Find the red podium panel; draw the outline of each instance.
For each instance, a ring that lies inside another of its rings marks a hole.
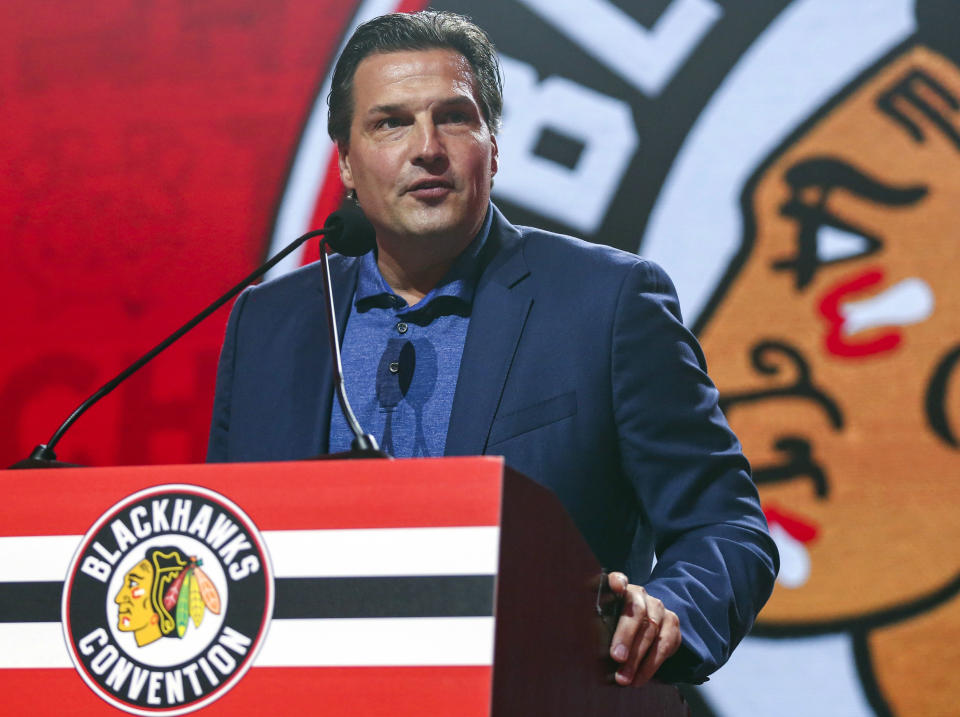
[[[660,685],[637,691],[610,684],[605,628],[594,610],[600,568],[553,495],[490,458],[462,458],[45,470],[6,473],[5,500],[0,503],[0,677],[5,713],[94,715],[122,711],[147,715],[197,713],[215,715],[491,715],[686,714],[676,688]]]

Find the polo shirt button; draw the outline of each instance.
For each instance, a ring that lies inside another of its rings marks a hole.
[[[395,374],[399,372],[400,365],[399,367],[399,362],[391,362],[388,368],[390,373]]]
[[[408,330],[408,325],[403,321],[397,323],[396,327],[397,331],[401,334],[405,334]]]

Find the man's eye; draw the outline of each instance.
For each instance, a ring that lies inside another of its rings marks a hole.
[[[389,129],[393,129],[402,126],[402,122],[399,118],[395,117],[387,117],[380,120],[376,123],[376,128]]]
[[[468,124],[472,122],[474,115],[468,111],[460,109],[449,109],[438,117],[438,123],[447,124]]]

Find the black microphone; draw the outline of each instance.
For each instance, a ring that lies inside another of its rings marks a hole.
[[[329,343],[331,354],[335,389],[342,412],[354,436],[349,452],[327,455],[319,458],[388,458],[389,456],[381,450],[375,438],[363,431],[350,405],[345,391],[339,340],[330,273],[327,246],[334,252],[350,257],[361,256],[375,247],[375,229],[359,208],[345,207],[331,214],[326,220],[327,232],[320,244],[320,258],[324,283]]]
[[[375,242],[375,232],[367,219],[356,209],[337,211],[330,215],[324,227],[306,233],[296,239],[161,342],[88,397],[58,428],[47,443],[37,445],[28,458],[11,465],[11,469],[66,467],[77,467],[77,465],[58,461],[53,449],[73,423],[91,407],[137,371],[234,297],[309,239],[323,235],[334,238],[337,246],[343,248],[340,252],[350,256],[358,256],[370,250]],[[346,405],[345,412],[349,410],[348,421],[353,418],[351,427],[356,435],[363,436],[342,391],[342,370],[339,358],[339,345],[337,342],[335,366],[338,378],[338,393],[342,406]],[[332,296],[329,285],[329,270],[325,251],[320,251],[323,262],[324,278],[328,296],[328,318],[331,323],[332,335],[336,337],[336,326],[332,318]],[[379,452],[374,439],[369,452],[367,444],[362,444],[361,451],[364,455],[386,455]]]
[[[361,256],[374,248],[376,239],[375,230],[373,226],[362,211],[355,207],[346,206],[329,215],[326,220],[325,225],[327,232],[322,242],[330,247],[331,251],[350,257]]]

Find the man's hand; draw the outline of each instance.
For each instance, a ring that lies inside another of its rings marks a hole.
[[[641,686],[649,680],[666,659],[675,653],[681,644],[681,635],[678,615],[665,608],[661,600],[648,594],[643,587],[629,584],[627,577],[623,573],[613,572],[608,575],[609,585],[614,594],[623,599],[623,608],[610,647],[611,657],[622,665],[616,674],[616,682],[621,685]]]

